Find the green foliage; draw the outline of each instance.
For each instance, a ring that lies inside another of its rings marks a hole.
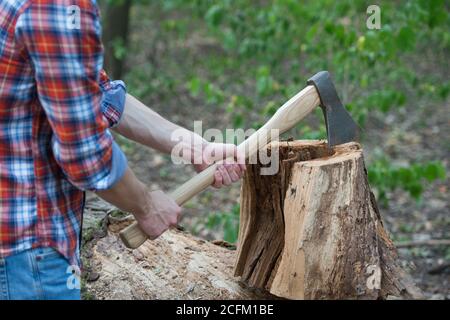
[[[206,75],[196,76],[187,81],[193,95],[204,94],[207,103],[215,105],[225,103],[229,111],[241,122],[241,118],[250,119],[241,124],[247,126],[256,121],[261,124],[273,113],[271,108],[258,119],[248,115],[244,105],[227,101],[230,97],[239,99],[244,96],[261,105],[278,105],[300,89],[305,82],[305,78],[318,70],[327,69],[331,71],[345,102],[352,110],[353,115],[363,127],[371,109],[386,113],[406,104],[407,90],[413,90],[417,86],[418,76],[405,61],[404,56],[429,42],[433,43],[437,50],[448,50],[450,46],[448,31],[449,17],[444,1],[409,1],[405,4],[385,1],[380,4],[382,12],[382,30],[368,30],[365,25],[366,1],[305,1],[283,0],[264,2],[245,0],[193,1],[169,0],[164,2],[165,12],[183,11],[206,29],[203,36],[213,39],[216,46],[223,50],[224,54],[203,57],[202,63],[208,71]],[[224,72],[231,69],[239,72],[240,77],[232,80],[245,86],[247,90],[244,94],[236,92],[235,86],[229,85],[219,91],[213,85]],[[449,91],[448,84],[438,88],[440,96],[446,97]],[[427,83],[427,79],[420,78],[421,83]],[[406,88],[399,92],[399,84]],[[205,83],[200,86],[199,77]]]
[[[225,98],[224,93],[212,83],[203,81],[197,77],[193,77],[187,84],[187,88],[193,97],[198,97],[201,93],[204,97],[204,98],[208,104],[215,105],[223,103]]]
[[[223,239],[230,243],[235,243],[237,240],[238,231],[239,223],[239,218],[240,206],[237,204],[232,207],[231,212],[218,212],[210,214],[205,218],[204,224],[208,229],[215,230],[223,230]]]
[[[368,169],[368,176],[370,184],[377,189],[379,199],[385,206],[387,203],[387,192],[400,188],[408,192],[414,199],[419,200],[421,196],[425,182],[431,182],[437,179],[445,179],[446,174],[444,165],[439,162],[430,162],[422,164],[413,164],[407,167],[399,167],[392,165],[386,158],[382,158],[372,162]]]
[[[115,59],[122,60],[125,58],[127,49],[124,43],[123,39],[119,38],[115,38],[117,39],[113,40],[112,45]]]
[[[445,250],[445,252],[444,259],[449,260],[450,260],[450,247],[447,247]]]

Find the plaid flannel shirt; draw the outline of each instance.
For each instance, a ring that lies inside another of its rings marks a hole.
[[[126,159],[108,129],[118,123],[124,107],[125,87],[121,81],[110,81],[102,69],[103,51],[98,8],[94,0],[1,0],[0,5],[0,257],[6,257],[34,247],[45,246],[53,247],[73,263],[79,263],[79,239],[84,201],[84,190],[94,190],[107,189],[122,177],[127,166]]]

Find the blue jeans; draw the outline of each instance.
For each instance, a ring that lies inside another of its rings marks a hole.
[[[79,269],[74,266],[70,266],[69,262],[60,254],[55,250],[51,248],[38,248],[28,250],[18,254],[4,258],[0,258],[0,300],[53,300],[57,299],[70,300],[80,300],[79,277]]]

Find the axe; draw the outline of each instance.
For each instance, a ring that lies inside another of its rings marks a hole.
[[[238,146],[238,153],[245,155],[246,160],[271,142],[271,135],[266,133],[273,129],[278,129],[281,134],[292,128],[297,124],[316,107],[320,105],[323,111],[326,125],[328,143],[329,147],[340,144],[352,141],[357,138],[359,129],[357,125],[343,106],[327,71],[321,71],[309,79],[306,87],[281,106],[268,122]],[[212,184],[214,180],[214,174],[218,164],[213,164],[186,182],[171,193],[170,195],[178,205],[182,205],[189,200]],[[146,234],[141,230],[136,221],[120,232],[120,236],[124,244],[129,248],[136,249],[147,240]]]

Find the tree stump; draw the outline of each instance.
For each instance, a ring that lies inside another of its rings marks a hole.
[[[274,175],[260,175],[261,164],[247,165],[247,172],[242,183],[240,223],[237,257],[234,274],[250,287],[264,289],[277,296],[292,299],[383,299],[391,296],[403,298],[422,298],[421,292],[399,265],[396,249],[386,232],[373,194],[369,186],[361,146],[356,143],[349,143],[329,149],[324,141],[286,141],[272,143],[268,148],[268,152],[273,152],[277,147],[279,154],[279,172]]]

